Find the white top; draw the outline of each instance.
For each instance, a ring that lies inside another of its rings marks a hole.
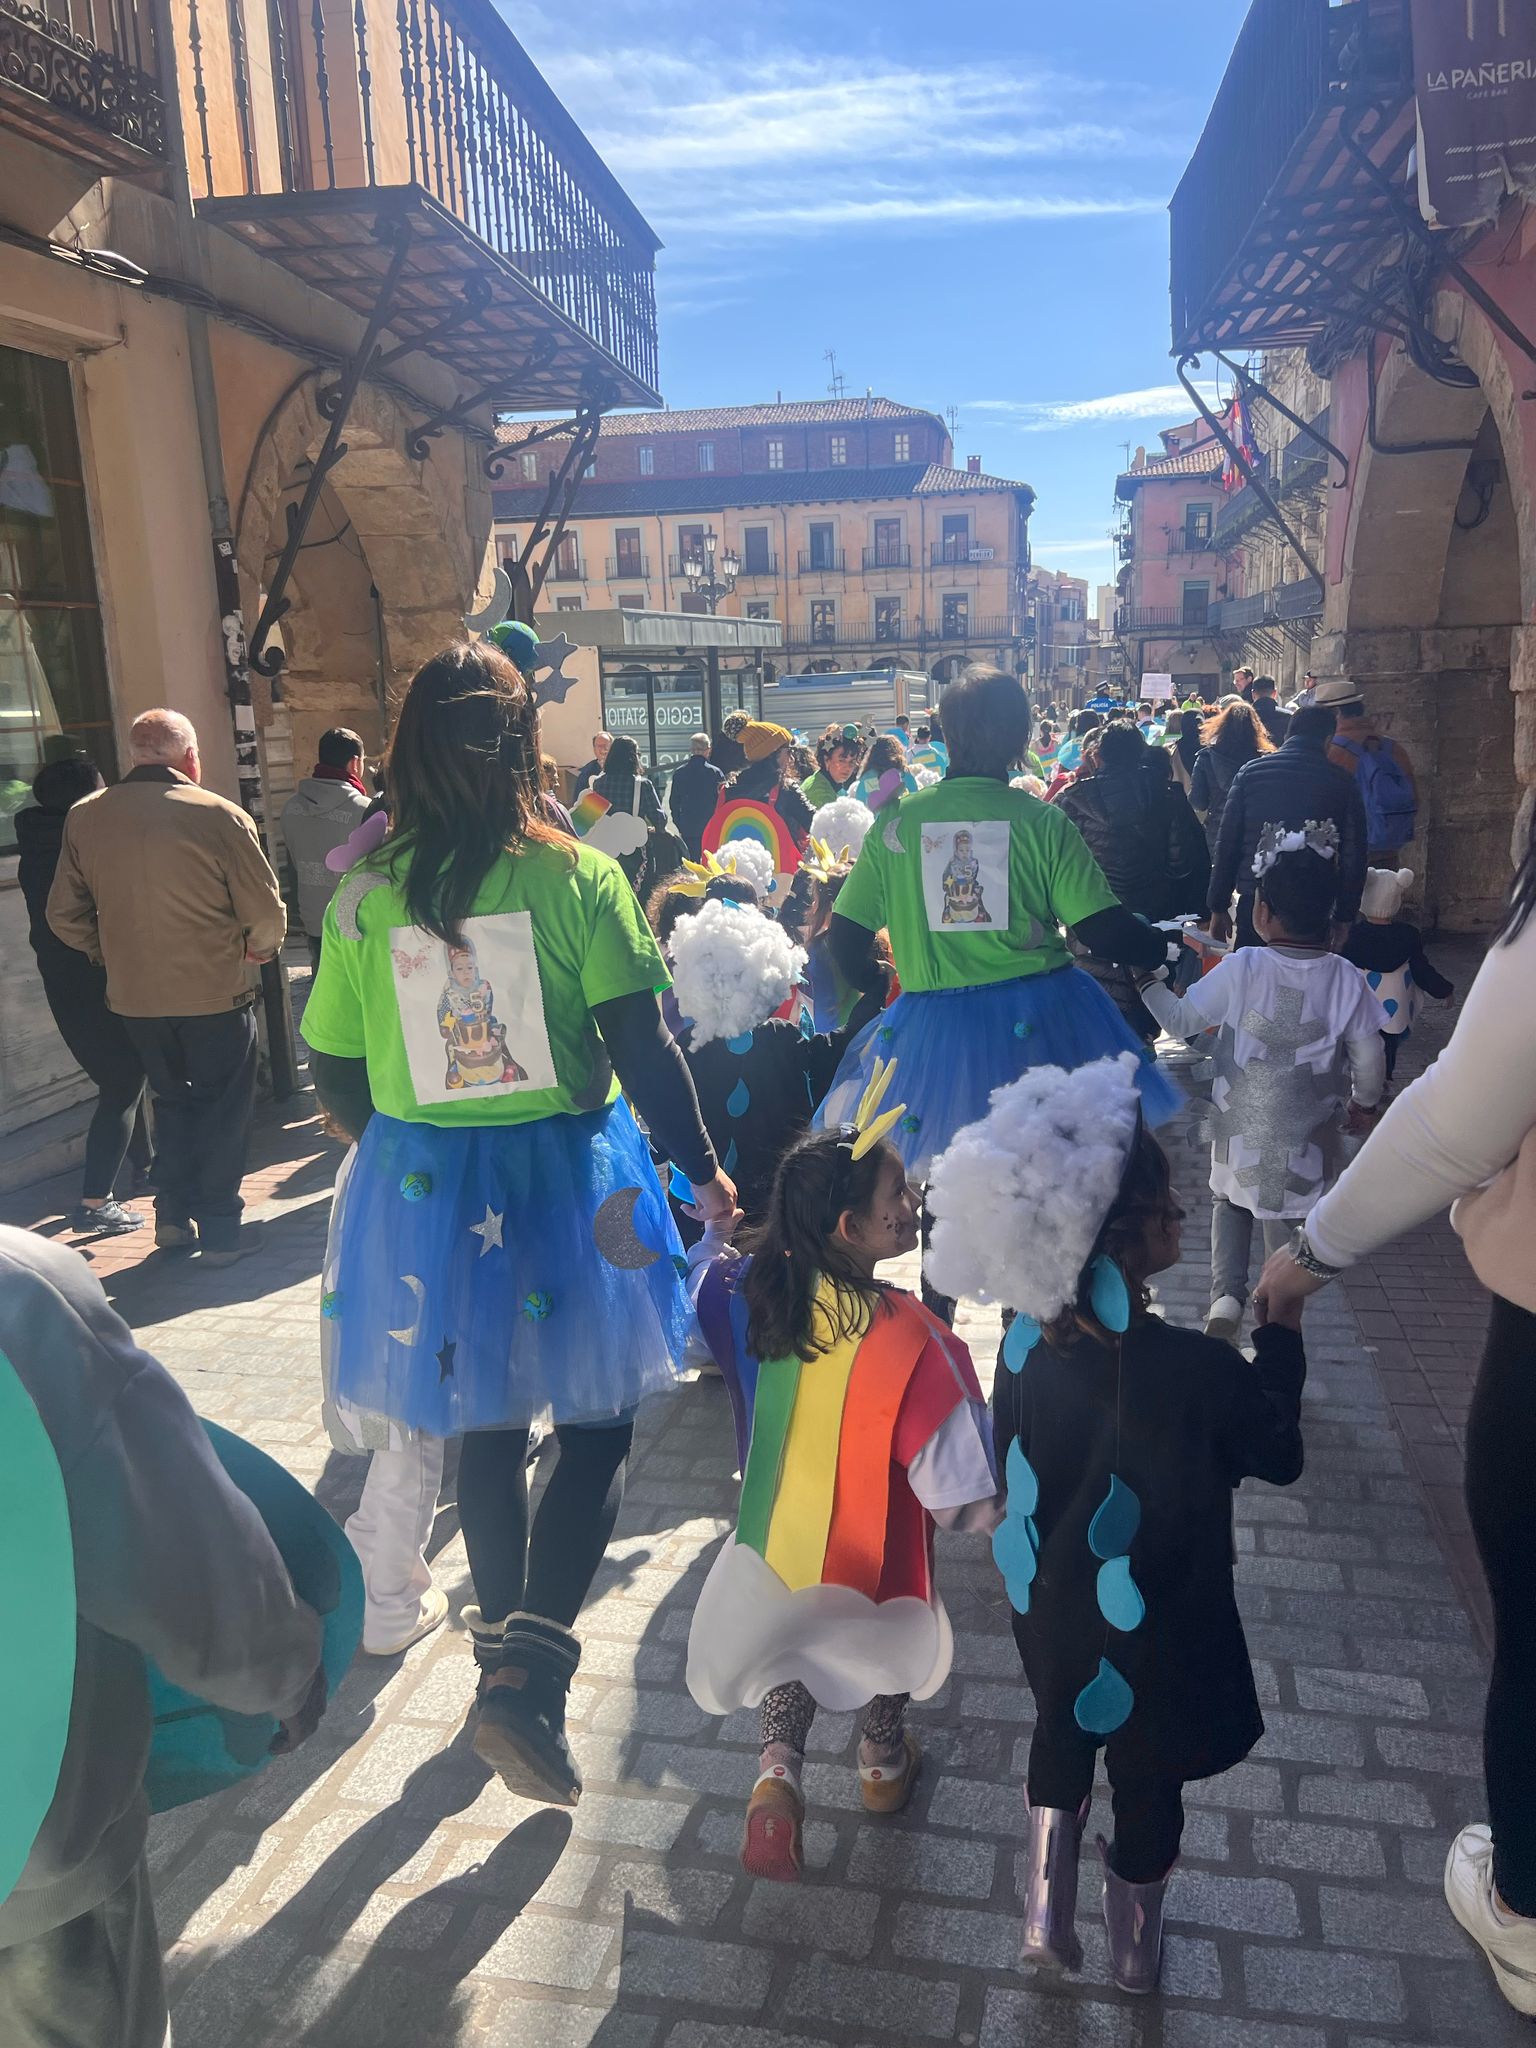
[[[1318,1257],[1331,1266],[1348,1267],[1439,1212],[1451,1201],[1494,1178],[1513,1160],[1536,1121],[1536,927],[1534,918],[1511,945],[1496,945],[1487,956],[1467,996],[1453,1036],[1437,1061],[1396,1099],[1360,1154],[1307,1219],[1308,1238]]]
[[[1351,1094],[1364,1107],[1375,1106],[1385,1085],[1385,1055],[1380,1033],[1387,1019],[1360,969],[1336,954],[1271,947],[1245,947],[1230,954],[1179,999],[1160,983],[1145,989],[1142,1000],[1164,1028],[1186,1038],[1217,1027],[1211,1189],[1261,1218],[1286,1219],[1305,1217],[1332,1174],[1339,1113]]]

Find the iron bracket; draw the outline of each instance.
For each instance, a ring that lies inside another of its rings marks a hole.
[[[1199,364],[1199,352],[1181,355],[1176,364],[1176,373],[1189,398],[1237,467],[1254,489],[1291,549],[1322,588],[1324,582],[1323,575],[1285,519],[1271,493],[1191,382],[1187,373],[1190,366]]]
[[[331,423],[315,460],[301,501],[286,508],[287,535],[249,641],[249,666],[270,681],[278,675],[286,659],[280,647],[266,649],[271,633],[291,608],[287,587],[329,473],[348,451],[341,435],[358,388],[375,358],[379,336],[385,327],[411,245],[412,230],[408,220],[379,226],[379,239],[394,239],[388,266],[360,343],[346,363],[328,404],[321,407]]]
[[[414,338],[402,342],[378,356],[376,367],[382,369],[411,353],[428,350],[482,314],[491,303],[494,295],[490,282],[478,273],[473,272],[464,278],[460,305],[449,312],[435,325]]]
[[[407,451],[413,458],[424,459],[429,452],[428,443],[448,429],[466,424],[474,412],[507,388],[508,376],[504,372],[495,382],[474,392],[428,418],[411,431],[406,440]],[[558,352],[558,342],[552,334],[540,337],[512,376],[515,381],[546,367]]]
[[[1299,432],[1339,463],[1344,473],[1343,479],[1333,487],[1342,488],[1347,485],[1350,471],[1349,459],[1337,445],[1291,409],[1246,369],[1233,361],[1221,351],[1213,348],[1210,352],[1234,375],[1243,394],[1257,397],[1295,426]]]
[[[579,483],[595,449],[601,428],[603,404],[612,396],[605,391],[584,398],[576,416],[571,442],[558,470],[554,473],[526,544],[511,571],[514,588],[514,616],[532,625],[535,607],[564,534]],[[541,543],[545,544],[542,559],[534,566],[531,559]]]

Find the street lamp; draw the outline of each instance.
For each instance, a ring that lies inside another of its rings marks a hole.
[[[734,591],[741,569],[741,560],[733,548],[727,547],[717,560],[718,537],[711,527],[702,537],[704,553],[686,556],[681,564],[691,595],[704,598],[711,615],[716,614],[720,600]]]

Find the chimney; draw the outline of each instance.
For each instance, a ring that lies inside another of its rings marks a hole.
[[[981,457],[977,455],[970,455],[967,459],[967,473],[973,475],[981,475]]]

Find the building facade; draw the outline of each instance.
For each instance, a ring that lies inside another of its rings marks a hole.
[[[1079,706],[1092,692],[1088,581],[1036,567],[1029,570],[1026,585],[1027,614],[1029,622],[1029,674],[1032,691],[1038,703],[1054,702],[1063,707]]]
[[[1194,689],[1215,695],[1223,669],[1219,608],[1238,588],[1235,552],[1225,552],[1217,530],[1224,499],[1221,481],[1225,453],[1205,423],[1199,420],[1163,430],[1158,451],[1138,447],[1130,468],[1117,477],[1115,546],[1118,559],[1115,634],[1124,651],[1125,684],[1136,695],[1144,674],[1169,674],[1176,697]]]
[[[1327,392],[1323,442],[1285,422],[1281,466],[1312,465],[1321,520],[1296,520],[1283,493],[1275,504],[1317,569],[1243,542],[1266,603],[1311,606],[1310,667],[1357,681],[1373,720],[1407,747],[1419,776],[1418,832],[1404,859],[1418,874],[1422,914],[1454,929],[1484,929],[1497,920],[1509,884],[1511,843],[1524,847],[1536,795],[1536,411],[1527,403],[1536,352],[1536,187],[1518,144],[1531,130],[1530,90],[1506,64],[1497,91],[1477,86],[1480,76],[1499,80],[1510,14],[1497,6],[1411,10],[1407,0],[1253,0],[1198,148],[1171,205],[1173,340],[1177,353],[1264,351],[1265,370],[1302,420]],[[1421,102],[1415,79],[1442,69],[1460,82]],[[1434,65],[1415,50],[1415,35],[1448,44]],[[1297,351],[1312,383],[1286,384]],[[1453,156],[1446,143],[1446,120],[1463,120]],[[1251,115],[1260,100],[1275,116],[1260,132]],[[1476,120],[1457,96],[1477,91]]]
[[[486,0],[370,0],[292,9],[251,0],[125,0],[53,14],[5,4],[0,11],[0,791],[0,1142],[44,1157],[47,1119],[69,1116],[84,1087],[44,1007],[27,941],[11,820],[43,759],[84,748],[110,780],[122,770],[127,726],[146,706],[169,703],[198,725],[210,784],[246,803],[282,865],[274,818],[326,725],[349,723],[376,749],[401,685],[487,592],[496,413],[655,402],[654,236]]]
[[[741,564],[734,589],[718,600],[722,614],[783,622],[783,666],[791,672],[894,666],[947,678],[972,657],[1020,669],[1031,491],[1028,485],[984,474],[977,459],[956,470],[944,424],[933,414],[872,398],[629,415],[609,420],[575,491],[567,532],[542,587],[541,606],[566,611],[608,607],[676,612],[708,608],[685,574],[687,561],[734,554]],[[504,562],[515,566],[536,524],[547,478],[568,445],[558,435],[522,447],[530,428],[514,422],[504,429],[506,483],[495,491],[495,535]]]

